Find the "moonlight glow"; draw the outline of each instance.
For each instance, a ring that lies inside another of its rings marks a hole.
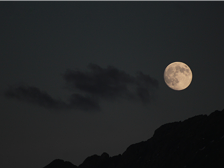
[[[170,64],[166,67],[166,68],[164,72],[164,79],[166,84],[171,88],[175,90],[182,90],[187,88],[190,84],[192,80],[192,72],[190,68],[185,63],[179,62],[174,62]]]

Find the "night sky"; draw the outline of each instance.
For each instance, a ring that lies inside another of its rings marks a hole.
[[[0,137],[0,167],[9,168],[42,168],[57,158],[69,161],[76,165],[81,164],[86,157],[95,154],[101,155],[105,151],[111,156],[123,153],[129,145],[151,138],[155,129],[168,122],[180,121],[199,114],[207,114],[224,108],[224,2],[0,2],[0,71],[1,75],[0,92]],[[165,84],[163,74],[167,65],[177,60],[185,63],[191,68],[193,75],[193,81],[187,89],[180,91],[172,90]]]

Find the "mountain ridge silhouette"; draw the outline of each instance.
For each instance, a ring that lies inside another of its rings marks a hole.
[[[95,154],[88,157],[78,166],[74,165],[70,162],[59,159],[56,159],[43,168],[165,168],[169,167],[176,168],[187,168],[185,167],[196,168],[200,167],[207,168],[224,168],[223,158],[224,160],[224,110],[220,111],[217,110],[208,115],[197,115],[189,118],[183,121],[178,121],[164,124],[155,130],[153,135],[150,139],[130,145],[124,152],[125,153],[110,157],[105,151],[101,156]]]

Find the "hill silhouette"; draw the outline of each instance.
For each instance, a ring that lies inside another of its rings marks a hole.
[[[78,166],[73,165],[72,163],[57,159],[53,161],[48,165],[43,168],[165,168],[169,167],[176,168],[197,168],[201,167],[206,168],[224,168],[224,110],[221,111],[216,111],[208,115],[198,115],[182,121],[169,123],[163,125],[156,129],[153,136],[149,139],[129,146],[124,153],[116,156],[110,157],[107,153],[103,153],[101,156],[97,155],[93,155],[86,158],[83,163]]]

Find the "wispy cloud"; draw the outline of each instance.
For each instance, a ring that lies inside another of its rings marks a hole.
[[[9,98],[15,98],[19,100],[26,101],[32,103],[34,103],[47,108],[58,108],[64,106],[64,103],[61,101],[54,99],[48,94],[35,87],[26,86],[22,86],[14,87],[11,86],[5,93],[5,96]]]
[[[5,96],[9,98],[13,98],[42,106],[46,108],[65,109],[97,110],[100,110],[99,102],[103,99],[106,100],[116,100],[121,98],[131,100],[140,101],[144,103],[150,102],[152,95],[152,89],[157,88],[159,84],[157,80],[141,72],[137,72],[136,77],[130,75],[123,71],[117,69],[109,65],[107,68],[102,68],[95,64],[89,64],[88,67],[90,71],[70,70],[69,68],[62,76],[65,81],[66,88],[70,90],[71,94],[68,98],[68,102],[64,102],[64,101],[53,98],[46,92],[40,90],[39,88],[31,86],[26,86],[10,87],[5,91]]]
[[[100,110],[98,102],[93,99],[92,98],[83,96],[79,94],[73,94],[68,98],[68,102],[66,102],[52,98],[50,95],[36,87],[28,86],[19,86],[17,87],[11,87],[5,92],[5,96],[8,98],[14,98],[18,100],[24,101],[38,105],[46,108],[57,109],[71,109],[90,110]]]

